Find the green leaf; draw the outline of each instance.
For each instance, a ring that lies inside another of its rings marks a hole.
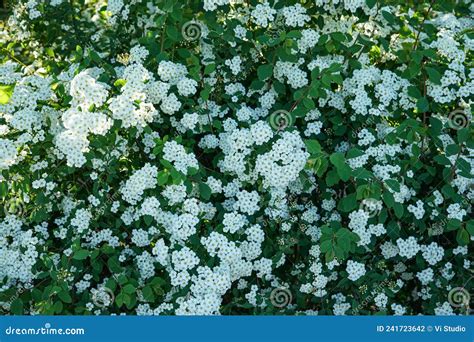
[[[383,198],[384,202],[387,206],[387,207],[392,208],[394,206],[395,202],[393,194],[392,194],[387,190],[385,190],[383,194]]]
[[[165,170],[161,170],[163,171],[159,171],[158,174],[157,178],[158,184],[159,186],[163,186],[163,185],[167,184],[169,176],[170,176],[169,172]]]
[[[356,148],[351,148],[347,153],[346,155],[346,159],[350,159],[359,157],[365,154],[364,152]]]
[[[378,0],[366,0],[366,3],[369,8],[373,8],[375,5],[377,1]]]
[[[391,13],[387,11],[381,11],[381,13],[384,18],[388,23],[392,25],[396,23],[395,22],[396,17]]]
[[[349,252],[350,250],[351,241],[349,237],[350,236],[342,236],[337,239],[337,246],[341,248],[343,252]]]
[[[305,108],[309,109],[310,110],[314,109],[316,107],[314,101],[309,98],[304,98],[302,102]]]
[[[89,255],[89,251],[84,249],[83,249],[76,251],[73,256],[73,259],[78,260],[82,260],[86,259]]]
[[[349,229],[345,228],[341,228],[336,231],[336,237],[339,238],[348,238],[350,241],[351,237],[349,237],[353,234]]]
[[[346,253],[344,249],[343,249],[339,243],[335,245],[333,249],[335,256],[338,260],[344,260],[345,258]],[[344,241],[342,244],[346,246],[347,246]],[[349,242],[349,246],[350,246],[350,241],[347,242]],[[347,248],[349,249],[351,247]]]
[[[426,67],[426,70],[428,74],[429,80],[435,84],[441,84],[441,74],[435,69],[430,67]]]
[[[429,103],[426,97],[423,97],[419,98],[416,105],[417,105],[417,109],[421,112],[427,112],[429,109]]]
[[[305,144],[307,149],[310,154],[316,154],[321,152],[321,147],[320,143],[316,140],[312,140],[308,139],[309,140],[305,140]]]
[[[330,262],[330,261],[334,260],[335,256],[335,254],[334,250],[330,250],[325,253],[325,260],[326,262]]]
[[[120,294],[116,296],[115,301],[117,305],[119,308],[123,306],[126,294],[124,293],[120,293]]]
[[[316,158],[316,163],[313,168],[316,173],[319,177],[322,177],[327,170],[329,163],[326,158],[318,158],[317,160]]]
[[[333,39],[339,42],[344,42],[346,39],[345,35],[343,33],[339,32],[334,32],[330,34]]]
[[[122,290],[124,293],[131,294],[135,292],[136,291],[136,287],[131,284],[128,284],[124,286]]]
[[[169,38],[174,41],[178,41],[178,31],[176,27],[172,25],[168,25],[166,28],[166,33]]]
[[[171,174],[173,184],[177,185],[181,183],[183,179],[182,174],[173,167],[170,171],[170,176]]]
[[[118,283],[123,286],[124,285],[129,281],[128,277],[123,274],[122,274],[117,277],[117,279]]]
[[[208,84],[200,93],[200,97],[203,101],[207,101],[209,98],[210,93],[211,89],[211,88]]]
[[[342,85],[343,81],[343,79],[341,75],[339,74],[332,74],[331,77],[332,81],[337,84]]]
[[[72,302],[72,298],[68,291],[64,291],[64,290],[58,293],[58,297],[64,302],[66,303],[70,303]]]
[[[336,153],[331,154],[330,159],[331,162],[336,168],[340,167],[345,164],[345,159],[343,153],[339,152],[334,152]]]
[[[199,186],[199,191],[201,198],[205,199],[203,200],[208,200],[211,198],[212,192],[211,188],[205,183],[200,183]]]
[[[403,217],[404,212],[404,208],[403,205],[397,202],[395,202],[393,206],[395,213],[395,214],[399,219]]]
[[[387,179],[385,182],[392,190],[396,192],[400,192],[400,186],[399,182],[393,179]]]
[[[117,257],[112,257],[108,259],[107,264],[107,265],[109,269],[112,273],[118,273],[122,272],[122,267],[121,267]]]
[[[204,70],[204,74],[207,75],[211,74],[216,68],[216,64],[215,63],[211,63],[211,64],[206,65]]]
[[[50,47],[48,47],[45,49],[45,53],[46,52],[48,56],[53,57],[55,56],[54,50]]]
[[[262,65],[258,67],[257,71],[258,79],[262,81],[263,81],[272,76],[273,72],[273,66],[269,64],[265,64],[267,65]]]
[[[468,244],[470,240],[470,235],[466,229],[459,229],[456,236],[456,241],[462,246],[468,245]]]
[[[440,134],[442,129],[442,124],[440,120],[436,118],[432,117],[431,116],[429,120],[430,122],[430,128],[433,135],[436,136]]]
[[[115,290],[117,286],[117,284],[115,280],[113,279],[115,278],[109,278],[105,284],[105,287],[113,291],[115,291]]]
[[[11,312],[15,315],[22,315],[23,313],[23,301],[19,298],[17,298],[11,302],[10,308]]]
[[[346,164],[344,156],[341,152],[335,152],[337,153],[333,153],[330,157],[330,160],[333,165],[336,166],[336,170],[338,175],[342,181],[347,181],[350,179],[351,173],[352,171],[350,167]]]
[[[60,313],[62,312],[64,307],[61,301],[56,301],[53,306],[54,312],[59,314]]]
[[[408,70],[410,78],[412,78],[416,76],[420,73],[421,68],[420,67],[420,63],[418,62],[413,61],[409,64],[408,69]]]
[[[445,149],[446,155],[447,156],[452,156],[458,154],[459,151],[460,153],[460,147],[458,145],[454,144],[450,144],[446,146],[446,151]]]
[[[459,144],[467,141],[469,137],[469,129],[470,128],[467,127],[457,130],[457,135]]]
[[[13,92],[13,88],[15,88],[11,85],[0,85],[0,104],[7,104],[9,101]]]
[[[357,207],[357,202],[356,193],[353,193],[349,195],[342,198],[338,205],[338,209],[344,212],[349,212],[353,210]]]
[[[466,227],[467,230],[471,236],[474,236],[474,220],[471,220],[467,222]]]
[[[320,246],[320,250],[323,254],[324,253],[332,249],[332,243],[331,239],[329,239],[324,241],[323,241]]]
[[[350,179],[352,170],[351,169],[348,165],[344,164],[344,165],[338,168],[337,167],[337,172],[342,181],[346,182]]]
[[[451,231],[459,229],[461,226],[461,221],[453,218],[453,219],[448,220],[448,223],[446,227],[446,231]]]
[[[145,223],[147,227],[150,227],[153,222],[153,217],[149,215],[144,215],[143,218]]]
[[[98,64],[102,64],[103,60],[102,59],[97,52],[90,50],[89,51],[89,55],[92,60],[93,61]]]
[[[417,99],[421,98],[423,96],[418,88],[418,87],[413,86],[409,86],[407,89],[408,95]]]
[[[326,177],[325,181],[326,179],[327,186],[331,187],[338,183],[340,179],[336,171],[332,170],[327,173]]]
[[[155,296],[153,290],[151,286],[145,286],[142,290],[143,298],[144,296],[145,301],[152,302],[155,300]]]
[[[321,81],[323,84],[327,89],[331,89],[331,87],[332,77],[328,74],[324,74],[321,79]]]

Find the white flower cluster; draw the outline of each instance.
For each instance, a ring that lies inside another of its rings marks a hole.
[[[366,0],[254,1],[205,0],[201,3],[115,0],[72,3],[60,0],[32,1],[16,6],[0,37],[2,46],[0,76],[0,297],[21,289],[25,314],[79,314],[198,315],[239,314],[428,314],[445,315],[460,314],[464,308],[452,305],[449,292],[464,285],[472,268],[474,161],[471,114],[474,102],[472,18],[459,16],[474,10],[459,0],[450,14],[439,4],[418,3],[411,8],[403,1],[388,5]],[[62,292],[69,292],[74,302],[59,308],[36,300],[49,295],[52,270]],[[293,299],[285,306],[274,305],[274,290],[282,290]],[[75,10],[74,22],[65,16],[53,21],[62,10]],[[0,310],[14,313],[18,309],[0,302]],[[424,26],[412,24],[424,17]]]
[[[17,284],[17,281],[25,283],[29,283],[33,280],[35,275],[32,267],[36,264],[39,254],[37,250],[37,245],[42,244],[35,235],[33,230],[24,230],[22,222],[14,216],[8,216],[0,224],[0,279],[7,282],[2,284],[1,290],[7,289]]]
[[[138,170],[134,172],[132,176],[125,182],[124,186],[120,189],[123,199],[127,202],[131,204],[135,204],[140,201],[143,195],[145,190],[154,188],[157,183],[157,175],[158,171],[157,167],[147,164],[145,166]]]
[[[305,149],[304,143],[298,133],[284,132],[279,140],[277,140],[270,151],[257,157],[255,168],[255,172],[263,177],[264,184],[269,187],[284,188],[288,187],[291,182],[296,180],[300,172],[304,167],[309,156]]]
[[[251,15],[253,20],[256,24],[261,26],[263,27],[267,27],[270,22],[272,22],[277,11],[274,9],[270,7],[269,3],[266,1],[264,2],[256,5],[254,9],[252,10]]]
[[[195,157],[192,153],[186,153],[185,148],[174,141],[170,141],[165,143],[163,150],[164,154],[163,158],[168,161],[173,163],[174,167],[179,171],[186,175],[188,172],[188,168],[198,169],[199,165]]]
[[[89,142],[88,138],[89,134],[105,135],[112,125],[112,121],[106,114],[101,112],[89,111],[91,107],[100,108],[105,102],[108,96],[108,92],[106,86],[95,80],[91,75],[96,70],[87,70],[77,74],[70,83],[70,94],[72,97],[71,108],[62,114],[62,123],[65,129],[56,136],[55,144],[60,152],[66,156],[68,165],[73,166],[80,167],[86,163],[86,159],[84,153],[89,151]]]
[[[351,260],[347,261],[347,266],[346,270],[348,274],[349,274],[348,279],[355,281],[362,277],[366,272],[364,264]]]

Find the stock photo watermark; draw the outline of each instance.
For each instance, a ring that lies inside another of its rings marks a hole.
[[[4,332],[7,335],[66,335],[85,335],[85,328],[56,328],[52,327],[50,323],[45,323],[43,327],[33,328],[18,328],[10,326],[5,329]]]
[[[448,122],[449,126],[453,129],[458,130],[468,127],[469,124],[471,119],[465,109],[457,109],[453,111],[448,115]]]
[[[285,110],[277,110],[272,113],[269,117],[269,123],[272,128],[276,130],[280,131],[284,130],[289,127],[294,123],[294,120],[290,112],[289,112]]]
[[[273,289],[271,293],[270,294],[270,301],[273,306],[280,309],[285,307],[291,304],[293,297],[291,291],[287,288],[282,287],[278,287],[278,288]]]
[[[190,42],[198,40],[201,38],[203,29],[201,24],[197,21],[192,20],[194,21],[189,21],[185,23],[182,27],[181,31],[182,35],[185,40]]]

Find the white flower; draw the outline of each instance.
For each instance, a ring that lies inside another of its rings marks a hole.
[[[346,271],[347,271],[349,275],[348,278],[349,279],[353,281],[356,281],[366,273],[365,266],[363,263],[361,263],[351,260],[350,259],[347,263]]]

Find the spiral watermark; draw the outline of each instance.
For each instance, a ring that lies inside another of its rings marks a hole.
[[[302,223],[302,224],[299,225],[299,229],[303,232],[305,232],[308,228],[308,226]]]
[[[470,303],[471,297],[470,293],[463,287],[458,287],[451,289],[449,293],[448,294],[448,301],[452,307],[459,308],[459,307],[463,307],[468,308]]]
[[[292,295],[290,291],[286,288],[279,287],[274,289],[273,289],[270,295],[270,301],[273,306],[278,308],[282,308],[287,306],[287,305],[291,304],[292,299]]]
[[[96,290],[92,288],[92,302],[98,307],[104,308],[105,307],[109,306],[113,303],[115,299],[114,292],[110,289],[104,286]]]
[[[269,123],[271,127],[277,130],[283,130],[292,125],[293,123],[293,118],[290,112],[289,112],[285,110],[276,110],[270,115],[269,119]]]
[[[382,208],[381,202],[373,198],[367,198],[369,199],[364,199],[360,204],[359,209],[363,210],[369,214],[369,218],[373,218],[379,214]]]
[[[26,206],[24,202],[20,199],[18,198],[14,198],[7,201],[6,202],[3,207],[5,216],[13,215],[17,217],[20,217],[24,215],[26,211]]]
[[[400,181],[399,182],[400,186],[405,185],[405,178],[402,174],[400,177]]]
[[[183,25],[181,31],[183,38],[187,41],[193,41],[197,40],[201,37],[202,33],[202,28],[200,23],[196,21],[192,20],[193,21],[189,21],[184,24]]]
[[[448,122],[449,126],[453,129],[458,130],[465,128],[469,125],[469,120],[470,122],[468,115],[465,110],[461,109],[456,109],[449,114],[448,118]]]

